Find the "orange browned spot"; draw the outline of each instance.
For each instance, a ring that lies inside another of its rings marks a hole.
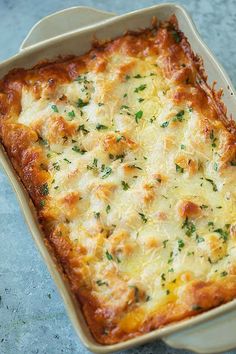
[[[66,137],[71,137],[75,134],[76,130],[76,126],[66,121],[63,117],[59,116],[51,116],[49,120],[49,132],[48,130],[47,140],[51,143],[60,143],[63,138]]]
[[[156,215],[158,219],[158,220],[163,221],[167,220],[168,217],[166,213],[161,211],[159,211],[159,213],[158,211]]]
[[[168,151],[175,147],[175,138],[171,136],[165,136],[163,140],[164,144],[164,148],[167,152]]]
[[[119,69],[118,70],[118,79],[123,80],[121,81],[126,81],[126,77],[129,72],[133,69],[135,65],[135,61],[129,61],[131,62],[120,65]]]
[[[105,184],[100,184],[93,188],[93,192],[96,196],[98,199],[105,200],[109,201],[109,198],[113,192],[116,188],[116,185],[113,183],[103,183]]]
[[[188,217],[195,218],[201,215],[201,208],[196,204],[190,201],[188,201],[184,200],[184,201],[179,202],[178,207],[178,212],[180,216],[180,217],[184,218]]]
[[[148,203],[153,201],[155,196],[155,190],[153,185],[151,184],[146,183],[143,187],[144,191],[144,202],[147,203]]]
[[[137,144],[128,137],[124,135],[121,135],[110,133],[106,135],[104,140],[103,143],[105,152],[106,150],[109,154],[116,155],[120,155],[124,153],[127,149],[133,150],[133,149],[137,148]]]
[[[153,237],[154,238],[149,238],[145,243],[145,245],[149,248],[156,248],[160,246],[160,243],[157,239]]]
[[[160,173],[157,173],[153,174],[153,177],[154,179],[157,183],[158,184],[162,183],[167,181],[168,177]]]

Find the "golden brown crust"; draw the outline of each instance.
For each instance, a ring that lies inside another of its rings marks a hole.
[[[87,253],[86,249],[71,242],[66,227],[65,213],[62,218],[61,208],[70,209],[70,214],[66,215],[69,220],[73,213],[79,213],[78,203],[80,199],[80,194],[71,193],[62,199],[52,208],[44,207],[46,201],[52,197],[48,195],[48,183],[52,180],[48,168],[48,161],[40,142],[40,121],[33,129],[16,121],[21,109],[21,91],[31,89],[36,100],[43,94],[53,98],[59,84],[69,83],[81,74],[91,70],[97,74],[106,70],[108,57],[121,48],[123,55],[142,58],[151,55],[158,55],[165,77],[178,85],[177,89],[169,93],[177,105],[187,102],[189,106],[209,119],[227,128],[231,134],[226,135],[225,145],[222,145],[221,162],[223,166],[235,158],[236,150],[235,122],[226,116],[226,109],[221,100],[221,92],[217,92],[206,83],[206,76],[201,59],[193,53],[187,39],[179,29],[176,18],[172,17],[169,21],[161,24],[156,28],[135,32],[131,32],[110,42],[96,44],[90,52],[80,57],[59,58],[55,63],[43,62],[29,70],[15,69],[5,76],[0,83],[0,134],[1,140],[13,165],[23,182],[37,210],[39,218],[47,238],[69,279],[73,291],[80,303],[89,326],[94,336],[100,343],[109,344],[128,339],[168,324],[197,314],[236,298],[236,279],[233,274],[226,279],[211,281],[193,280],[184,288],[181,300],[174,297],[159,307],[143,321],[144,314],[141,309],[134,307],[134,290],[129,290],[129,304],[120,305],[125,317],[121,320],[115,310],[105,307],[93,296],[88,278],[85,275],[88,269],[83,257]],[[121,155],[126,151],[135,150],[138,144],[126,135],[117,140],[117,133],[108,133],[102,142],[105,153],[115,155]],[[62,143],[64,136],[73,138],[77,128],[75,124],[66,121],[59,116],[52,116],[49,123],[53,128],[47,139],[52,144]],[[184,200],[179,207],[180,218],[198,217],[203,213],[197,203]],[[156,192],[154,188],[166,180],[157,172],[155,185],[143,184],[143,198],[146,204],[151,203]],[[108,201],[115,188],[112,184],[102,184],[94,187],[92,191],[98,199]],[[193,160],[185,160],[185,156],[178,156],[176,162],[180,168],[188,169],[190,176],[197,172],[199,165]],[[125,63],[119,70],[117,77],[123,82],[133,63]],[[127,256],[135,245],[127,243],[123,249]],[[205,123],[202,127],[207,141],[211,133]],[[124,169],[127,174],[132,174],[135,166],[125,165]],[[119,235],[113,238],[114,251],[120,243]],[[148,240],[150,248],[159,246],[157,240]],[[166,213],[159,212],[160,219],[167,220]],[[170,140],[169,136],[166,149],[171,149]],[[123,233],[121,238],[125,243],[125,237]],[[99,232],[106,232],[104,228]],[[65,95],[62,99],[66,101]]]

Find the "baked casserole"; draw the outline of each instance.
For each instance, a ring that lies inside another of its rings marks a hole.
[[[234,120],[226,117],[226,109],[221,100],[221,93],[208,86],[201,59],[193,53],[185,36],[178,28],[177,19],[173,16],[168,22],[154,22],[151,28],[125,34],[117,39],[103,43],[95,42],[91,51],[83,56],[60,58],[54,62],[45,61],[30,69],[14,69],[0,81],[0,136],[9,158],[28,192],[36,208],[39,222],[45,234],[45,242],[56,257],[61,270],[67,277],[73,293],[79,302],[92,333],[99,343],[108,344],[117,343],[213,308],[236,298],[236,186],[236,138]]]

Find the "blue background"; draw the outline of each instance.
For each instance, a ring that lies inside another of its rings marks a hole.
[[[58,294],[54,284],[32,240],[19,208],[16,198],[5,175],[0,170],[0,326],[0,354],[28,354],[89,353],[81,344],[75,334],[65,312],[62,301]],[[67,7],[79,5],[91,6],[120,14],[144,7],[156,4],[156,1],[148,0],[141,0],[137,1],[125,0],[76,1],[70,0],[21,0],[15,1],[0,0],[0,61],[16,53],[22,41],[32,26],[40,19],[49,14]],[[236,0],[187,0],[179,0],[178,2],[186,7],[192,16],[203,38],[227,71],[236,87]],[[171,349],[160,341],[135,349],[122,352],[122,354],[155,354],[187,354],[187,351]],[[230,353],[236,353],[236,349]]]

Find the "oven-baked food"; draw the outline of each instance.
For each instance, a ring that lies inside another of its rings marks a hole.
[[[186,38],[178,29],[175,17],[169,21],[136,33],[129,33],[110,42],[95,44],[95,48],[83,56],[60,59],[52,63],[42,63],[29,70],[15,69],[0,82],[0,136],[7,153],[33,201],[46,237],[68,278],[75,296],[79,299],[91,331],[100,343],[113,343],[130,338],[172,322],[194,315],[233,299],[236,295],[236,270],[235,251],[236,229],[234,180],[236,176],[235,123],[227,118],[225,108],[220,99],[220,94],[208,87],[200,59],[193,54]]]

